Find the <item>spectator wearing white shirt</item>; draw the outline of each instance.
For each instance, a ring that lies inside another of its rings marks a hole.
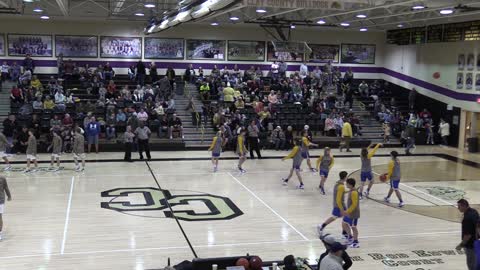
[[[55,101],[55,104],[58,109],[63,110],[65,109],[65,104],[66,100],[65,96],[62,91],[58,91],[55,95],[54,97]]]
[[[144,108],[140,108],[140,110],[137,114],[137,116],[138,120],[144,122],[145,124],[148,120],[148,116],[147,112],[145,112]]]
[[[277,62],[275,61],[274,61],[271,66],[271,69],[272,77],[275,81],[276,80],[278,79],[279,71],[279,66]]]
[[[448,138],[450,135],[450,127],[448,122],[447,122],[443,119],[440,120],[439,131],[440,135],[442,139],[442,145],[447,146],[448,146]]]
[[[300,66],[299,74],[301,79],[303,79],[307,77],[308,73],[308,67],[306,63],[307,62],[303,62]]]

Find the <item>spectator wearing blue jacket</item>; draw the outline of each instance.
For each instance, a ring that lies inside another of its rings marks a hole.
[[[95,117],[91,117],[89,122],[86,126],[86,131],[88,143],[88,153],[90,153],[92,144],[95,144],[95,148],[97,154],[98,153],[99,145],[98,146],[99,137],[100,131],[101,133],[100,123],[96,121]]]

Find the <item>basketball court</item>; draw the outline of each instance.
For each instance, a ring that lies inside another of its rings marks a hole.
[[[289,254],[310,259],[312,265],[324,250],[323,245],[317,236],[316,225],[329,217],[332,206],[332,187],[340,170],[346,170],[358,179],[359,150],[355,149],[348,157],[335,151],[335,164],[327,182],[327,196],[321,196],[318,190],[319,175],[308,172],[303,162],[305,191],[295,189],[296,179],[292,178],[288,187],[282,186],[281,178],[287,174],[292,162],[278,159],[284,152],[266,151],[262,160],[247,160],[245,167],[248,173],[241,175],[235,170],[236,160],[231,152],[223,154],[218,173],[213,173],[207,152],[155,152],[151,162],[126,163],[120,160],[120,154],[90,154],[86,172],[75,173],[71,162],[62,164],[66,168],[58,172],[39,171],[33,174],[25,174],[16,169],[6,174],[14,200],[6,203],[4,239],[0,244],[0,269],[154,269],[164,267],[170,257],[173,264],[199,256],[200,258],[249,254],[259,255],[263,260],[278,260]],[[379,183],[373,186],[370,199],[361,201],[361,217],[359,223],[361,248],[347,250],[354,260],[353,269],[462,269],[466,257],[454,250],[460,239],[460,215],[454,206],[459,198],[466,198],[477,207],[480,203],[479,164],[450,155],[440,148],[434,148],[439,153],[422,152],[419,146],[415,156],[401,158],[403,178],[401,188],[406,205],[403,209],[396,208],[396,198],[392,196],[392,205],[386,205],[382,200],[389,187],[385,184]],[[375,173],[385,173],[389,158],[386,153],[392,149],[381,149],[373,160]],[[327,232],[340,236],[340,222],[336,221],[326,228]],[[312,150],[313,155],[321,154],[321,150]],[[14,168],[21,168],[23,164],[15,164]],[[42,162],[41,167],[45,168],[49,165]]]

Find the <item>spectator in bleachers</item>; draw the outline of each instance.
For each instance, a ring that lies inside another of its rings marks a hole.
[[[50,131],[59,132],[62,128],[62,122],[57,114],[55,114],[51,120],[50,118]]]
[[[18,62],[14,61],[13,64],[10,69],[10,77],[13,82],[17,82],[21,74],[21,67],[16,63]]]
[[[175,111],[175,101],[173,97],[173,94],[168,101],[167,113],[174,113]]]
[[[19,77],[19,81],[21,85],[29,85],[32,78],[32,74],[31,70],[27,69],[29,70],[27,70]]]
[[[189,64],[186,70],[185,69],[184,77],[184,81],[186,81],[188,83],[194,83],[195,81],[195,71],[192,64]]]
[[[353,74],[352,68],[349,67],[345,73],[344,75],[343,82],[345,84],[351,85],[353,82],[354,76],[354,72]]]
[[[136,77],[135,65],[131,65],[128,69],[127,73],[130,81],[135,81]]]
[[[207,101],[205,100],[209,100],[210,96],[210,87],[207,81],[204,81],[200,87],[200,93],[202,100]]]
[[[285,139],[285,134],[280,126],[277,126],[272,132],[270,141],[275,149],[276,150],[284,149],[285,147],[286,137]]]
[[[146,70],[145,66],[141,60],[137,62],[136,69],[136,73],[137,81],[140,86],[144,86],[145,84]]]
[[[335,130],[336,131],[335,133],[337,137],[339,137],[343,134],[341,134],[344,123],[343,117],[339,114],[333,119]]]
[[[163,114],[161,117],[159,124],[158,130],[157,134],[159,138],[164,137],[162,136],[167,136],[170,134],[169,129],[169,122],[167,116],[168,115]]]
[[[278,97],[275,91],[276,90],[271,90],[269,96],[268,94],[269,108],[271,112],[273,110],[275,105],[279,103]]]
[[[183,139],[184,139],[183,128],[182,122],[180,118],[175,114],[173,114],[173,116],[171,120],[169,122],[169,135],[170,139],[173,139],[173,132],[179,132],[179,136]]]
[[[448,122],[447,122],[442,118],[441,120],[440,118],[439,132],[442,139],[442,145],[444,146],[448,146],[448,138],[450,135],[450,126]]]
[[[103,68],[103,77],[105,81],[109,81],[112,80],[115,74],[115,73],[109,62],[107,62]]]
[[[362,81],[358,87],[359,94],[363,97],[368,97],[369,95],[369,88],[368,84],[364,81]]]
[[[42,97],[37,97],[35,101],[32,104],[33,109],[36,110],[41,110],[39,111],[43,110],[44,106],[43,108],[43,104],[41,98]]]
[[[301,79],[305,79],[307,77],[309,73],[308,68],[306,61],[305,61],[300,65],[299,74],[299,75]]]
[[[15,103],[23,103],[24,101],[24,97],[22,91],[17,86],[13,86],[11,90],[10,97],[11,101]]]
[[[105,101],[107,102],[105,103],[106,107],[106,114],[108,115],[112,113],[115,113],[115,111],[117,103],[114,98],[111,98]]]
[[[4,61],[1,67],[1,81],[4,82],[11,76],[9,76],[10,74],[10,67],[7,62],[8,61]]]
[[[40,131],[41,123],[40,119],[37,114],[32,114],[32,117],[28,123],[28,125],[27,125],[29,129],[33,130],[34,134],[36,138],[40,138]]]
[[[115,98],[117,97],[117,91],[116,86],[113,80],[110,80],[107,86],[105,96],[104,96],[106,99]]]
[[[216,79],[217,77],[218,79],[221,75],[221,73],[217,66],[218,65],[214,65],[214,66],[211,71],[211,76]]]
[[[36,89],[42,90],[43,88],[43,86],[41,82],[35,74],[34,76],[33,74],[32,79],[30,83],[31,87],[35,88]]]
[[[138,120],[145,123],[146,124],[148,120],[148,114],[145,110],[144,108],[140,108],[140,110],[137,114],[137,116]]]
[[[65,63],[64,61],[64,71],[65,79],[70,80],[72,79],[74,70],[74,65],[72,61],[72,59],[68,59]]]
[[[278,80],[279,74],[279,63],[278,65],[277,61],[274,61],[271,66],[270,72],[271,72],[272,79],[275,81],[276,80]]]
[[[35,63],[33,59],[32,59],[30,54],[27,54],[23,61],[23,64],[22,64],[24,71],[30,70],[31,74],[35,73],[34,72],[35,67]]]
[[[137,113],[135,112],[133,113],[128,118],[126,125],[129,126],[133,127],[132,128],[132,130],[136,130],[136,129],[139,125],[139,121],[137,117]]]
[[[165,75],[169,82],[170,83],[170,87],[173,89],[174,81],[175,83],[175,77],[176,75],[174,69],[172,67],[168,67],[167,72],[166,70],[166,75]]]
[[[350,142],[353,135],[352,128],[348,120],[346,120],[343,125],[342,130],[342,134],[341,134],[343,142],[340,146],[340,153],[344,147],[347,149],[347,152],[351,152],[350,147]]]
[[[116,115],[116,124],[119,125],[125,126],[127,121],[127,117],[125,113],[124,114],[123,110],[119,109]]]
[[[240,96],[240,98],[239,96],[235,102],[235,108],[238,110],[244,109],[245,107],[245,103],[242,96]]]
[[[3,133],[7,139],[8,143],[6,152],[11,154],[11,148],[8,146],[13,144],[13,140],[15,135],[19,128],[19,126],[16,120],[16,118],[14,114],[9,114],[8,118],[6,118],[3,122]]]
[[[94,144],[96,153],[98,154],[99,150],[99,146],[98,145],[99,141],[100,127],[100,123],[96,121],[96,118],[92,116],[89,123],[87,124],[85,132],[86,132],[87,136],[88,144],[87,148],[89,153],[91,152],[91,148],[92,144]]]
[[[71,118],[70,114],[66,113],[64,116],[63,120],[62,118],[62,123],[63,127],[68,128],[74,127],[73,126],[74,122],[72,116]]]
[[[19,115],[27,117],[33,112],[33,108],[31,103],[24,103],[20,108],[18,112]]]
[[[114,112],[107,114],[106,121],[106,126],[105,130],[106,134],[106,139],[109,140],[114,139],[116,136],[116,128],[115,130],[116,122],[116,116]]]
[[[63,93],[62,91],[58,91],[55,95],[54,97],[55,99],[55,107],[60,111],[64,111],[66,106],[65,104],[66,102],[66,98]]]
[[[223,88],[223,98],[225,105],[225,107],[230,107],[234,101],[234,94],[235,92],[233,88],[231,87],[230,83],[227,83],[227,86]]]
[[[253,152],[254,150],[257,154],[257,158],[261,159],[261,155],[259,145],[259,135],[260,131],[257,124],[255,120],[252,120],[249,125],[247,129],[249,149],[250,149],[250,158],[254,160],[254,156]]]

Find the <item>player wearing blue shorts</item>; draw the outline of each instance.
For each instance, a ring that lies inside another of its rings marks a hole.
[[[302,189],[304,189],[304,186],[300,172],[301,166],[303,159],[299,145],[302,144],[300,140],[296,139],[294,142],[294,147],[289,155],[281,159],[284,161],[287,159],[292,159],[292,167],[289,174],[286,178],[282,178],[283,182],[283,185],[288,185],[289,180],[293,175],[294,170],[297,176],[297,177],[300,184],[297,188]]]
[[[346,184],[349,190],[347,200],[347,209],[344,216],[342,225],[344,231],[348,234],[348,239],[352,241],[350,247],[355,248],[359,248],[360,246],[358,240],[358,230],[357,228],[358,220],[360,217],[360,212],[359,193],[355,187],[356,182],[354,178],[350,178],[346,180]]]
[[[339,175],[340,180],[337,181],[334,187],[333,192],[333,205],[332,216],[327,219],[323,224],[317,226],[317,231],[318,229],[319,236],[322,236],[323,231],[327,225],[331,223],[337,219],[338,218],[343,217],[345,208],[344,205],[345,183],[348,173],[345,171],[341,171]]]
[[[362,148],[360,157],[361,161],[361,183],[359,191],[360,193],[360,199],[362,199],[363,191],[364,186],[367,180],[369,181],[368,185],[367,190],[364,195],[368,197],[371,188],[373,184],[373,177],[371,163],[371,159],[375,154],[379,147],[383,146],[381,145],[383,144],[379,143],[374,147],[372,149],[372,144],[367,147],[368,148]]]
[[[320,177],[321,179],[319,187],[321,194],[325,195],[326,193],[325,194],[324,184],[328,177],[329,172],[330,170],[333,166],[334,162],[334,158],[331,154],[331,151],[329,147],[325,147],[324,151],[324,155],[318,157],[316,166],[319,171]]]
[[[212,151],[212,156],[213,172],[216,172],[218,169],[218,164],[220,155],[221,155],[223,144],[222,132],[220,131],[219,130],[214,138],[213,136],[213,139],[208,151]]]
[[[387,196],[384,199],[385,202],[390,203],[390,197],[394,191],[399,201],[399,203],[398,207],[403,207],[404,205],[401,194],[399,190],[399,186],[401,177],[401,173],[400,164],[398,157],[398,152],[393,150],[390,154],[392,159],[389,164],[388,169],[387,177],[390,181],[390,189]]]
[[[306,160],[308,166],[310,171],[314,172],[318,171],[316,169],[311,166],[309,151],[309,147],[318,147],[318,145],[311,142],[308,137],[308,131],[304,130],[302,134],[302,136],[301,147],[300,147],[302,158]]]
[[[236,151],[239,156],[238,168],[241,173],[245,173],[246,172],[242,167],[242,166],[246,159],[246,154],[248,149],[247,149],[245,145],[245,141],[246,129],[244,128],[242,128],[237,138],[237,146]]]

